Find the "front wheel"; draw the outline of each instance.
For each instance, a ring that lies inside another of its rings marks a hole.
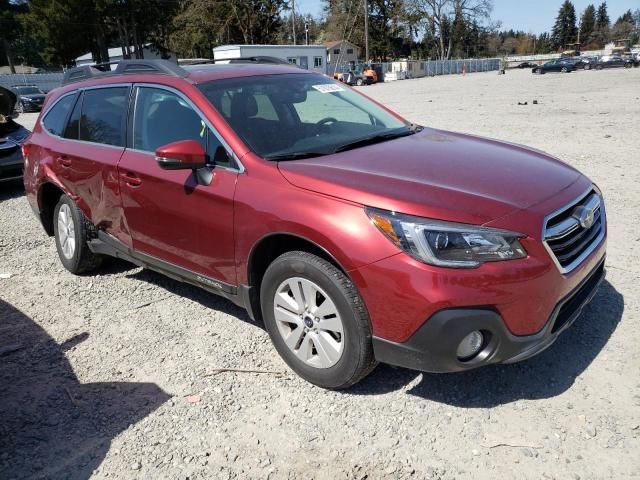
[[[96,268],[102,263],[102,257],[91,252],[87,244],[89,230],[91,226],[82,212],[67,195],[62,195],[54,211],[54,233],[58,254],[62,264],[70,272],[76,274],[87,272]]]
[[[356,383],[370,373],[376,364],[373,354],[368,314],[355,287],[345,274],[328,261],[307,252],[294,251],[280,255],[268,268],[263,279],[261,289],[261,306],[266,328],[276,349],[285,362],[302,378],[323,388],[336,389],[346,388]]]
[[[561,70],[562,73],[568,73],[569,69],[568,71],[567,67],[563,67]]]
[[[358,86],[362,86],[364,83],[363,79],[359,78],[356,81],[356,85]]]

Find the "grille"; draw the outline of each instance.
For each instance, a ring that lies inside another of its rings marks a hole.
[[[552,330],[552,334],[556,332],[569,322],[573,320],[581,311],[595,293],[597,288],[604,277],[604,261],[595,270],[587,280],[574,292],[566,299],[562,302],[557,314]]]
[[[574,269],[589,255],[602,240],[604,236],[605,217],[603,199],[596,191],[592,190],[565,208],[551,215],[546,221],[544,231],[544,241],[554,256],[561,270],[564,274]]]

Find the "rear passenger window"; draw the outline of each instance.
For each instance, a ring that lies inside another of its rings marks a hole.
[[[85,91],[82,106],[82,114],[80,120],[80,140],[116,146],[124,146],[124,125],[128,102],[128,87],[112,87]]]
[[[60,99],[49,111],[43,119],[43,124],[46,130],[50,133],[57,136],[62,136],[65,127],[65,123],[67,119],[69,112],[73,105],[77,96],[76,94],[70,94]]]

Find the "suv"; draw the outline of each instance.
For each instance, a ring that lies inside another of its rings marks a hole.
[[[40,88],[35,85],[16,85],[11,88],[16,90],[19,96],[19,101],[17,105],[17,108],[20,113],[27,112],[37,112],[41,111],[46,95]]]
[[[356,91],[328,77],[292,67],[257,63],[179,67],[164,61],[122,61],[114,72],[102,73],[85,66],[67,72],[64,86],[51,92],[25,149],[25,186],[30,204],[48,234],[54,236],[61,263],[74,274],[96,269],[105,256],[116,256],[223,296],[246,308],[253,319],[263,322],[277,351],[288,365],[304,379],[326,388],[346,388],[366,376],[379,361],[434,373],[461,371],[489,364],[519,362],[544,350],[575,320],[604,277],[606,222],[602,192],[586,177],[568,165],[537,150],[478,137],[417,126]]]

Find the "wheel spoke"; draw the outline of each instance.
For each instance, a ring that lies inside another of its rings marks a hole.
[[[280,292],[276,295],[275,302],[275,307],[283,309],[288,311],[300,313],[302,312],[295,300],[289,296],[288,292]]]
[[[301,287],[299,281],[295,280],[290,280],[288,284],[291,291],[293,295],[295,301],[298,307],[297,311],[301,313],[305,308],[305,303]]]
[[[296,328],[291,330],[289,334],[285,339],[285,343],[293,350],[297,348],[300,343],[301,338],[303,341],[307,340],[302,338],[305,336],[304,328],[300,326]]]
[[[313,344],[311,339],[309,335],[306,335],[303,339],[298,350],[297,349],[297,354],[305,363],[309,361],[311,356],[312,348]]]
[[[280,322],[288,324],[293,324],[302,327],[303,323],[299,316],[293,313],[287,309],[280,307],[281,308],[276,307],[274,311],[275,315],[275,319]]]
[[[317,351],[321,365],[321,366],[326,367],[332,365],[339,359],[340,353],[340,345],[327,332],[320,332],[313,336],[312,339]]]
[[[312,312],[316,309],[316,296],[317,290],[314,284],[305,280],[304,282],[300,282],[300,284],[304,298],[305,304],[308,310]]]
[[[324,302],[313,312],[314,315],[322,319],[328,316],[333,315],[337,316],[337,310],[334,303],[328,298],[325,298]]]
[[[340,318],[336,316],[332,318],[326,319],[321,319],[318,325],[318,329],[322,330],[334,332],[342,334],[343,332],[343,327]]]

